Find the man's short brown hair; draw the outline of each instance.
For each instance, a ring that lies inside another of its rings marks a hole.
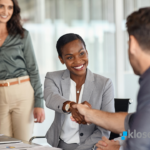
[[[129,36],[132,35],[135,37],[140,46],[143,50],[149,50],[150,53],[150,7],[145,7],[147,8],[142,8],[137,11],[133,12],[132,14],[127,17],[127,23],[126,23],[128,34],[129,32]]]

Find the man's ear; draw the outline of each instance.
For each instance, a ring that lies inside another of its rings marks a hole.
[[[64,62],[61,56],[58,56],[59,59],[62,64],[64,64]]]
[[[139,49],[140,49],[140,45],[139,44],[135,37],[132,35],[129,37],[130,51],[130,53],[133,55],[137,54]]]

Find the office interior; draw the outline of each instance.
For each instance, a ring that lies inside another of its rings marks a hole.
[[[89,64],[88,68],[93,72],[107,77],[113,81],[115,96],[115,98],[130,98],[132,102],[129,107],[129,112],[134,112],[136,109],[136,102],[137,94],[139,87],[138,81],[139,77],[134,74],[129,62],[128,57],[128,38],[126,30],[126,17],[132,12],[142,7],[150,6],[150,0],[18,0],[19,4],[21,8],[21,14],[23,26],[29,31],[31,36],[39,68],[40,76],[43,85],[44,83],[45,76],[47,72],[65,69],[65,66],[59,62],[57,53],[56,48],[56,42],[58,38],[62,35],[66,33],[76,33],[82,36],[85,41],[89,55]],[[54,111],[50,110],[45,107],[46,119],[43,124],[35,124],[33,136],[37,135],[41,136],[45,135],[52,122],[54,118]],[[38,140],[36,139],[34,142],[45,144],[47,141],[42,139]]]

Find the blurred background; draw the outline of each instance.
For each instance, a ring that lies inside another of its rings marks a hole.
[[[133,101],[129,108],[129,112],[134,112],[136,109],[136,102],[137,94],[139,87],[138,80],[138,76],[135,76],[129,63],[128,56],[128,36],[126,30],[126,25],[125,25],[127,16],[132,12],[142,7],[150,6],[150,0],[18,0],[21,8],[21,15],[24,28],[30,31],[39,68],[42,84],[44,83],[44,79],[47,72],[65,69],[65,67],[59,62],[57,53],[56,48],[56,42],[60,36],[66,33],[76,33],[80,35],[85,41],[89,55],[89,64],[88,68],[95,73],[100,74],[109,78],[113,81],[115,92],[115,98],[129,98]],[[45,108],[46,116],[46,120],[41,124],[35,124],[34,132],[33,135],[45,135],[52,122],[54,118],[54,111]],[[46,142],[40,139],[40,142],[44,144]]]

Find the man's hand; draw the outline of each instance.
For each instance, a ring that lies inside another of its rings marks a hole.
[[[85,121],[88,123],[90,123],[90,122],[87,116],[86,117],[86,112],[90,110],[92,108],[90,108],[85,104],[77,104],[73,105],[73,108],[76,108],[79,112],[80,114],[84,116]],[[75,118],[74,119],[72,115],[71,119],[72,121],[76,121]]]
[[[85,114],[88,108],[89,109],[93,107],[86,101],[85,101],[81,104],[74,104],[72,107],[78,110],[79,114],[81,114],[83,116],[84,120],[85,123],[86,121],[86,124],[90,123],[88,119]],[[80,124],[85,124],[83,123],[79,123],[73,115],[69,118],[71,118],[71,120],[76,122]]]
[[[72,116],[74,117],[74,121],[75,121],[80,124],[87,124],[87,123],[84,118],[84,116],[80,114],[76,108],[74,108],[72,107],[78,103],[71,101],[67,101],[63,103],[63,105],[62,109],[64,112],[71,112]],[[87,107],[89,106],[90,107],[91,106],[88,102],[86,103]],[[68,111],[66,109],[67,104],[69,107]]]
[[[34,116],[34,120],[35,119],[37,120],[33,122],[38,123],[42,123],[45,119],[45,113],[43,108],[36,107],[35,109],[34,107],[34,113],[33,111]]]
[[[76,103],[75,102],[71,102],[70,105],[70,111],[72,115],[72,116],[77,123],[80,124],[87,124],[87,122],[85,120],[83,115],[81,115],[77,109],[72,106],[76,105]],[[88,106],[87,105],[87,107],[88,107]]]
[[[97,143],[96,145],[97,149],[95,150],[119,150],[120,146],[119,141],[115,141],[113,140],[111,141],[106,138],[107,137],[102,137],[102,140]]]

